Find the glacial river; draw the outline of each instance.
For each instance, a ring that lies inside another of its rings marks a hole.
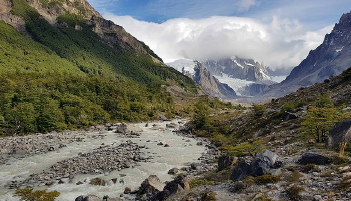
[[[177,119],[170,122],[159,122],[149,123],[149,127],[145,127],[145,123],[133,124],[136,130],[139,130],[141,134],[140,138],[122,138],[117,134],[110,131],[103,132],[106,137],[102,139],[85,138],[84,142],[76,142],[69,144],[65,147],[55,151],[28,157],[21,159],[12,159],[5,164],[0,166],[0,200],[18,201],[19,197],[12,197],[15,191],[4,187],[16,177],[27,178],[32,174],[40,172],[50,167],[54,164],[65,159],[77,156],[80,153],[85,153],[99,147],[103,143],[107,145],[114,143],[119,144],[128,140],[131,140],[141,146],[145,146],[149,149],[142,149],[147,156],[153,156],[150,162],[140,162],[137,166],[119,171],[114,171],[108,174],[98,175],[77,175],[71,180],[67,179],[64,184],[58,184],[56,183],[49,187],[41,187],[49,191],[58,190],[61,194],[58,200],[64,201],[73,200],[80,195],[96,195],[100,197],[107,195],[110,197],[119,197],[123,192],[125,187],[129,187],[133,190],[137,189],[144,180],[150,175],[157,175],[161,181],[169,181],[173,178],[167,174],[169,169],[176,167],[179,168],[184,167],[186,163],[197,162],[199,157],[205,152],[205,147],[201,146],[196,146],[196,140],[179,136],[173,133],[173,129],[166,128],[166,124],[173,123],[179,124]],[[81,185],[75,185],[79,181],[86,181],[98,177],[109,181],[114,178],[119,179],[116,184],[111,183],[106,186],[94,186],[89,184],[89,182],[85,182]],[[154,124],[165,129],[152,130],[152,124]],[[171,146],[169,147],[157,146],[158,141]],[[94,134],[98,133],[87,133],[87,135]]]

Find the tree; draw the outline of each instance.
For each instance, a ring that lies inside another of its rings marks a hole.
[[[12,130],[13,134],[18,135],[16,134],[22,133],[26,134],[35,132],[36,130],[36,121],[35,123],[36,117],[36,113],[34,107],[31,103],[19,103],[18,105],[9,111],[8,112],[5,119],[6,122]]]
[[[253,104],[253,109],[252,107],[253,111],[253,117],[258,118],[262,116],[266,110],[264,106],[265,105],[261,105]]]
[[[265,148],[264,144],[262,140],[255,140],[257,141],[244,142],[234,147],[229,145],[230,146],[223,146],[222,149],[228,151],[230,155],[241,157],[242,156],[252,156],[254,157],[257,153],[261,153],[264,149]]]
[[[308,112],[301,125],[302,125],[305,132],[315,136],[316,142],[326,142],[329,131],[335,123],[339,121],[344,118],[344,114],[342,109],[335,107],[329,95],[330,94],[324,94],[317,99],[312,106],[309,107]]]
[[[196,128],[200,128],[204,126],[206,123],[207,122],[209,113],[210,113],[209,110],[208,106],[204,103],[200,101],[196,103],[195,108],[195,113],[193,117],[193,121],[196,127]]]
[[[327,136],[328,133],[332,126],[336,123],[338,118],[337,117],[338,112],[337,108],[327,108],[311,107],[308,111],[308,113],[302,123],[302,125],[305,131],[315,136],[316,142],[326,142]]]
[[[62,112],[59,108],[59,102],[55,100],[46,98],[48,99],[43,100],[41,105],[40,114],[38,118],[38,123],[39,131],[45,133],[55,130],[59,131],[65,129],[66,127],[65,120],[64,116]]]

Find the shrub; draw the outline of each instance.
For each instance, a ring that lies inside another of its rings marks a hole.
[[[300,178],[304,176],[298,171],[294,171],[291,173],[286,175],[285,177],[286,181],[291,182],[295,182],[299,181]]]
[[[264,105],[259,105],[253,104],[253,108],[252,113],[253,111],[253,117],[257,118],[262,116],[265,112],[266,110]]]
[[[281,112],[291,112],[295,109],[295,105],[293,103],[289,102],[285,104],[281,107]]]
[[[200,199],[200,201],[216,201],[216,193],[212,191],[207,192],[203,193]]]
[[[332,156],[331,159],[332,159],[332,163],[336,165],[348,165],[349,163],[349,158],[345,157],[336,156]]]
[[[265,174],[267,175],[257,176],[259,177],[254,177],[254,183],[260,185],[262,185],[270,183],[278,183],[280,180],[281,176],[279,175],[275,175]]]
[[[230,155],[241,157],[242,156],[246,156],[251,155],[249,156],[254,156],[258,153],[261,153],[264,149],[265,148],[262,140],[255,140],[257,141],[250,142],[246,142],[242,143],[239,145],[234,147],[229,145],[221,147],[222,150],[224,150],[228,151]]]
[[[201,186],[210,185],[214,184],[214,181],[208,181],[205,179],[199,178],[195,178],[193,179],[189,182],[190,188],[195,188]]]
[[[298,201],[296,200],[301,200],[302,195],[301,197],[300,192],[303,191],[303,188],[299,186],[295,185],[291,186],[290,188],[288,188],[286,192],[287,192],[287,194],[290,199],[296,201],[294,200]]]
[[[265,195],[258,197],[253,201],[273,201],[273,200]]]
[[[319,172],[321,171],[318,166],[317,166],[314,164],[308,164],[306,165],[301,167],[301,171],[307,173],[312,171],[315,172]]]
[[[350,189],[351,185],[351,176],[347,176],[349,177],[344,177],[343,179],[338,185],[337,189],[340,191],[345,191],[349,189]]]
[[[47,190],[41,190],[33,191],[33,189],[18,189],[14,194],[21,197],[21,200],[36,201],[53,201],[61,194],[57,191],[47,192]]]

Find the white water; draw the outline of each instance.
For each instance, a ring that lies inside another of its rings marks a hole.
[[[167,173],[169,169],[176,167],[181,168],[187,163],[192,162],[196,162],[205,150],[204,146],[196,146],[196,141],[193,139],[188,139],[192,142],[185,142],[184,137],[178,136],[172,133],[171,129],[161,130],[152,130],[151,127],[145,128],[145,123],[141,124],[133,124],[138,128],[143,130],[140,138],[130,139],[140,145],[145,145],[150,149],[142,149],[148,157],[151,155],[155,157],[149,162],[138,163],[138,166],[120,171],[114,171],[107,175],[78,175],[69,183],[67,179],[65,184],[54,184],[48,188],[49,191],[56,190],[62,193],[58,199],[64,201],[73,200],[80,195],[84,195],[93,194],[101,197],[107,195],[110,197],[119,197],[123,192],[125,187],[129,187],[133,190],[138,188],[143,180],[144,180],[150,175],[157,175],[161,181],[168,181],[172,179]],[[7,189],[4,185],[10,182],[14,177],[19,176],[24,178],[28,178],[30,174],[36,173],[48,168],[55,163],[62,160],[76,156],[81,152],[88,152],[104,143],[107,145],[114,143],[119,144],[130,138],[120,138],[117,134],[110,132],[105,132],[105,139],[99,139],[85,138],[84,142],[79,142],[70,144],[66,147],[54,152],[49,152],[44,154],[28,157],[21,160],[15,160],[9,161],[7,165],[0,165],[0,200],[19,200],[18,197],[13,197],[14,190]],[[97,177],[107,180],[114,178],[118,178],[118,182],[107,186],[93,186],[84,181]],[[171,146],[165,147],[156,145],[160,141]],[[157,123],[157,125],[164,128],[168,122]],[[124,183],[119,182],[121,178],[120,174],[125,174]],[[81,185],[75,185],[79,181],[85,182]],[[95,135],[98,133],[90,133]],[[149,123],[151,126],[153,123]],[[173,122],[176,123],[175,119]],[[150,142],[145,141],[150,140]]]

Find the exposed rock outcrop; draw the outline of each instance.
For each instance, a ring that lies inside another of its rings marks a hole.
[[[200,84],[200,85],[202,89],[206,94],[224,99],[233,99],[237,97],[236,92],[230,87],[226,84],[222,83],[209,72],[200,62],[186,59],[182,59],[171,63],[166,64],[174,68],[185,75],[193,79],[196,83]]]
[[[127,32],[126,32],[124,28],[113,23],[112,21],[104,19],[86,0],[69,0],[57,1],[51,0],[47,1],[33,0],[28,0],[27,2],[29,6],[33,7],[41,16],[53,26],[61,27],[67,27],[67,24],[58,24],[57,17],[67,14],[73,14],[82,17],[84,22],[92,27],[92,30],[98,34],[101,37],[102,41],[113,47],[126,52],[130,52],[137,55],[148,55],[157,63],[162,63],[162,59],[155,54],[147,45],[137,39]],[[11,25],[20,32],[28,35],[25,28],[25,22],[21,17],[11,14],[11,10],[13,6],[11,2],[6,0],[0,2],[0,19]],[[75,30],[82,30],[82,26],[76,25]]]
[[[143,181],[137,193],[137,198],[141,199],[145,199],[162,191],[164,190],[165,184],[162,183],[156,175],[152,175],[147,178],[147,179]]]
[[[239,166],[235,167],[231,176],[231,179],[235,181],[238,180],[242,180],[244,179],[248,176],[261,176],[265,174],[269,173],[270,169],[275,166],[274,165],[278,156],[274,153],[268,150],[266,150],[262,153],[257,155],[256,156],[251,163],[247,161],[240,161]]]
[[[322,165],[326,165],[331,163],[331,159],[327,157],[323,156],[319,154],[313,153],[303,153],[300,159],[299,159],[297,163],[303,165],[311,164]]]
[[[214,75],[219,75],[226,74],[233,78],[242,79],[240,80],[254,81],[271,80],[271,79],[268,72],[266,67],[262,64],[253,60],[254,59],[246,59],[240,58],[236,56],[233,56],[233,57],[225,59],[213,60],[207,61],[202,64]]]
[[[179,176],[172,181],[167,183],[162,192],[160,192],[154,196],[151,200],[160,201],[166,200],[166,199],[172,195],[183,192],[186,190],[189,190],[190,188],[187,177],[181,176]]]

